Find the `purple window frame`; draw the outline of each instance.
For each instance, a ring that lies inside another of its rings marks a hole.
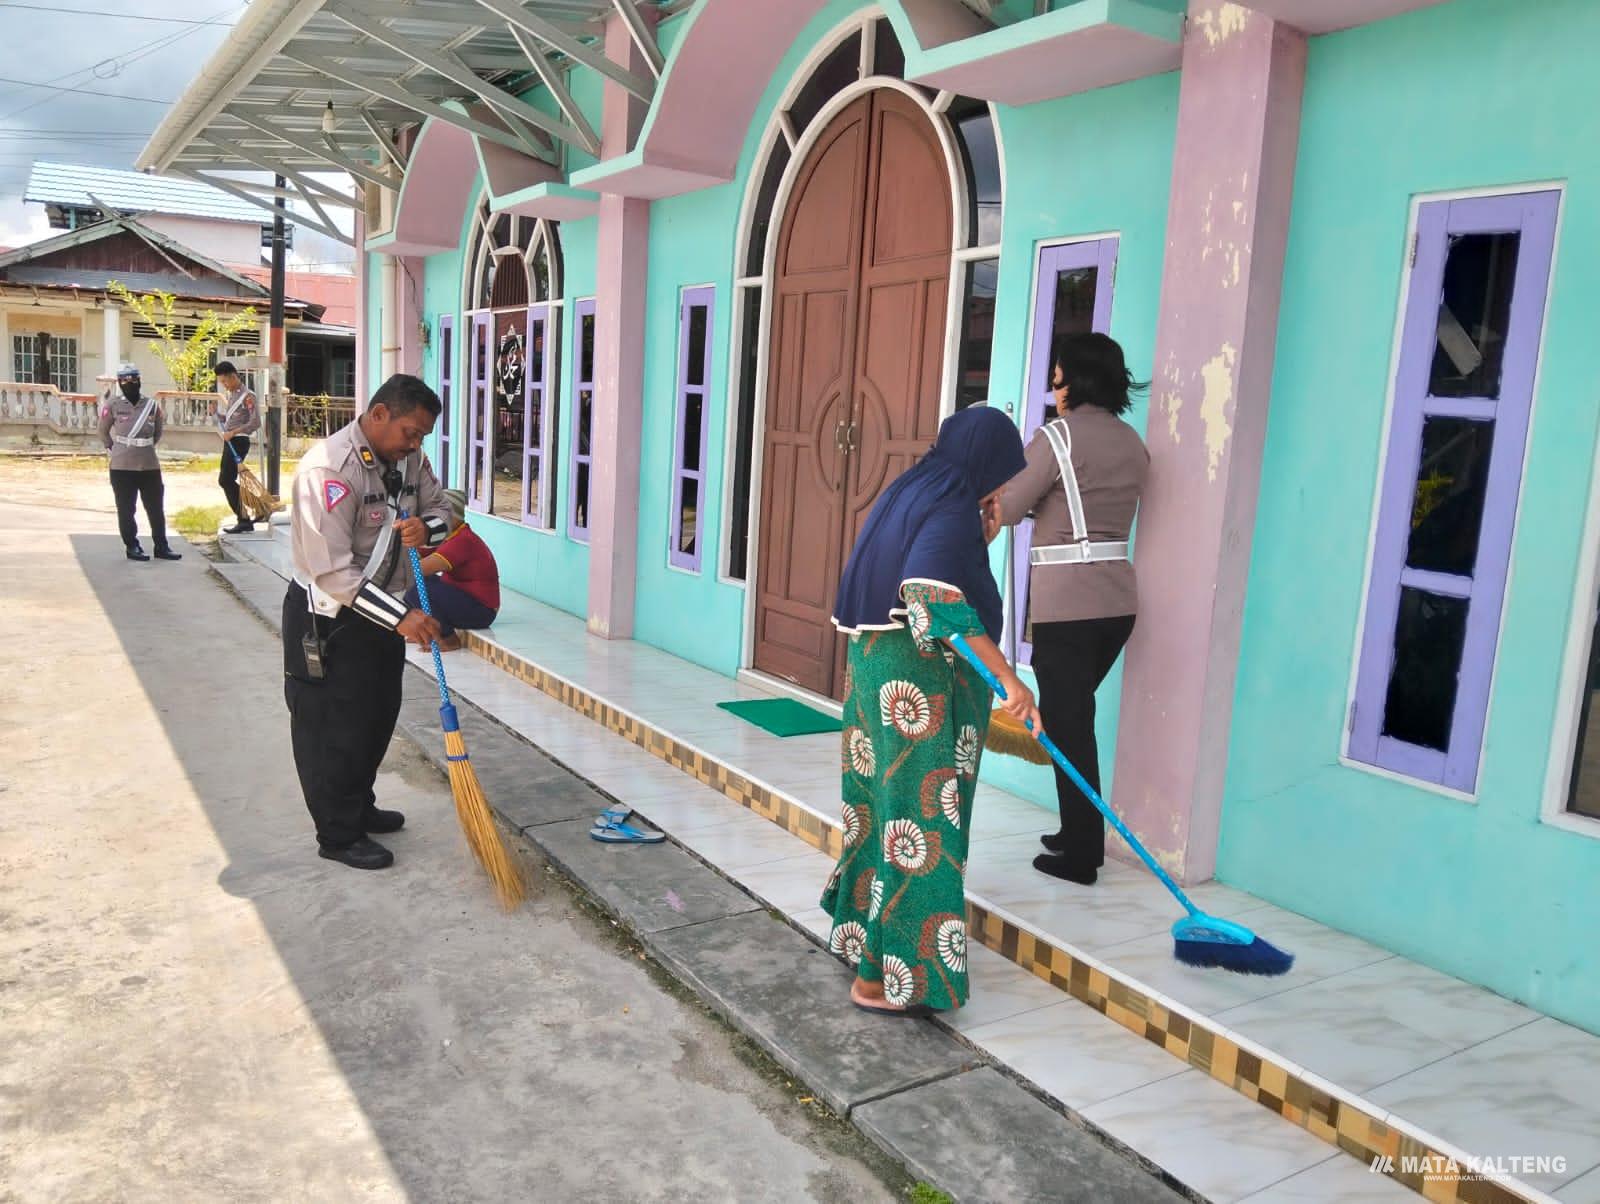
[[[524,429],[522,439],[523,471],[522,478],[521,519],[524,524],[543,529],[553,527],[553,516],[546,513],[546,504],[553,501],[553,495],[542,473],[543,466],[549,461],[550,409],[552,388],[554,381],[555,310],[548,302],[529,306],[526,318],[524,347],[529,358],[524,364]],[[543,350],[540,367],[540,377],[536,382],[531,367],[533,349],[539,344],[535,338],[535,327],[543,324]],[[539,421],[536,429],[533,420],[536,398]],[[534,495],[533,481],[539,480],[538,496]]]
[[[1382,484],[1363,634],[1349,725],[1349,758],[1470,794],[1476,786],[1507,577],[1553,252],[1560,193],[1541,191],[1422,203],[1418,211],[1410,292],[1403,321],[1385,472]],[[1452,235],[1520,233],[1498,399],[1432,397],[1428,391],[1448,249]],[[1493,423],[1493,436],[1475,567],[1470,577],[1406,567],[1424,421],[1431,417],[1453,417]],[[1468,612],[1447,752],[1421,747],[1382,733],[1402,587],[1468,601]]]
[[[454,361],[457,349],[455,338],[455,316],[446,314],[439,318],[440,341],[439,394],[442,407],[438,423],[437,457],[433,468],[442,488],[448,488],[451,469],[451,424],[454,414],[454,388],[455,370]]]
[[[702,553],[706,540],[705,479],[708,451],[710,364],[714,315],[715,286],[699,286],[683,290],[680,305],[680,348],[678,368],[673,468],[670,485],[669,562],[674,567],[698,573],[702,566]],[[683,482],[692,480],[695,484],[696,531],[695,550],[692,554],[681,552]],[[697,470],[686,467],[686,418],[690,395],[699,397],[701,405]],[[692,313],[696,308],[705,310],[705,333],[698,373],[701,384],[690,384],[690,369]]]
[[[492,343],[493,315],[489,313],[470,314],[470,335],[468,340],[466,373],[469,384],[466,475],[470,508],[487,514],[490,509],[489,491],[492,486],[492,465],[490,456],[493,434],[490,418],[492,405],[491,378],[493,367]]]
[[[584,377],[583,333],[585,317],[593,319],[596,311],[595,298],[589,298],[576,302],[573,325],[573,411],[568,536],[574,541],[587,544],[589,540],[588,513],[593,491],[592,444],[594,405],[593,361],[589,366],[590,376]],[[583,526],[578,523],[578,492],[580,476],[579,465],[588,468],[588,484],[589,496],[585,498]],[[582,393],[585,389],[590,393],[589,426],[585,429],[582,420]],[[586,441],[591,446],[589,451],[582,450]]]
[[[1043,424],[1051,399],[1045,392],[1052,368],[1049,361],[1055,318],[1055,291],[1057,278],[1064,272],[1097,268],[1092,330],[1103,333],[1109,332],[1118,238],[1110,237],[1044,247],[1039,252],[1033,328],[1031,336],[1028,377],[1021,418],[1022,436],[1026,443]],[[1030,666],[1032,646],[1024,637],[1030,574],[1029,556],[1033,523],[1026,519],[1018,524],[1012,536],[1013,594],[1015,604],[1010,633],[1015,663]]]

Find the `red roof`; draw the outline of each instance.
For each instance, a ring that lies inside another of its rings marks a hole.
[[[322,321],[326,324],[352,327],[356,325],[357,283],[355,276],[286,271],[285,276],[285,295],[326,309]],[[236,266],[233,270],[270,287],[271,269],[265,266]]]

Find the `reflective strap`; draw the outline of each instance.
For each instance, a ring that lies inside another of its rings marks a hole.
[[[156,441],[152,438],[135,438],[113,435],[113,442],[119,445],[127,447],[153,447]]]
[[[1070,455],[1071,449],[1071,432],[1064,420],[1056,419],[1046,424],[1043,429],[1054,451],[1067,500],[1074,543],[1081,544],[1087,540],[1087,528],[1080,489]]]
[[[133,442],[133,437],[141,431],[151,415],[156,405],[156,398],[147,399],[145,406],[138,414],[129,429],[128,436],[128,446],[149,446],[154,444],[153,439],[137,443]]]
[[[1129,543],[1125,541],[1085,542],[1079,544],[1049,545],[1030,549],[1029,560],[1031,565],[1065,565],[1122,561],[1128,559]]]

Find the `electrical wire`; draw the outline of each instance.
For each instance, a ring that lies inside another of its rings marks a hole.
[[[9,9],[49,12],[55,14],[89,16],[189,25],[205,25],[213,22],[189,18],[154,16],[121,11],[63,8],[58,6],[21,3],[16,3],[11,0],[0,0],[0,10]]]
[[[88,67],[65,73],[43,84],[32,86],[51,88],[63,82],[81,76],[90,76],[101,79],[114,78],[128,66],[197,32],[205,26],[222,23],[223,19],[243,6],[235,4],[212,15],[200,23],[137,46],[125,54],[100,60]],[[9,120],[48,102],[54,94],[48,94],[21,107],[0,115],[0,121]],[[100,69],[108,64],[116,69],[101,75]],[[13,91],[31,90],[14,88]]]

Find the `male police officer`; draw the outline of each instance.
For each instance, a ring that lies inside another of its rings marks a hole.
[[[99,434],[109,453],[110,478],[116,503],[120,533],[128,560],[149,561],[139,542],[134,505],[141,497],[152,535],[156,559],[178,561],[182,555],[170,549],[164,521],[164,484],[156,449],[164,430],[164,415],[156,399],[142,396],[140,370],[131,363],[122,363],[116,371],[117,391],[105,394],[98,424]]]
[[[408,548],[434,547],[446,539],[448,508],[441,486],[419,448],[442,410],[434,390],[415,376],[396,374],[377,390],[362,416],[317,445],[302,460],[293,483],[292,545],[295,576],[284,601],[282,633],[293,751],[305,801],[315,823],[320,855],[359,869],[381,869],[393,864],[392,852],[368,836],[400,830],[405,816],[375,807],[374,784],[399,714],[407,639],[425,647],[440,635],[437,622],[399,599],[411,577]]]

